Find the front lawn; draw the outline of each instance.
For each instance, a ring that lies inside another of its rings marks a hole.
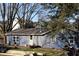
[[[18,49],[12,49],[15,50],[28,51],[32,51],[37,53],[38,52],[45,54],[47,56],[64,56],[66,51],[65,51],[62,49],[54,49],[42,48],[33,48],[35,49],[31,48],[16,48]]]

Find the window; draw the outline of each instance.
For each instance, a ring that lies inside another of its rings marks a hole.
[[[19,39],[19,37],[15,37],[18,39]]]
[[[69,37],[69,39],[73,39],[73,37]]]
[[[32,39],[32,34],[30,37],[31,41]]]
[[[14,41],[18,40],[20,38],[17,36],[15,36],[13,37]]]
[[[73,40],[70,40],[70,43],[73,43]]]
[[[18,44],[19,40],[19,37],[18,36],[14,36],[13,39],[14,44]]]
[[[12,38],[15,39],[15,36]]]

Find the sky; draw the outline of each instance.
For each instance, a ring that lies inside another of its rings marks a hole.
[[[50,9],[46,10],[46,11],[41,9],[43,14],[41,14],[41,17],[46,20],[46,18],[49,18],[45,15],[48,15],[49,10],[50,12]],[[39,17],[39,15],[36,15],[32,20],[33,22],[37,22]],[[43,8],[40,4],[37,9],[38,10],[41,8]],[[57,13],[55,12],[51,13],[49,13],[51,15],[55,15]],[[0,15],[0,20],[2,20],[2,17]],[[34,16],[35,13],[34,12],[32,16]],[[18,15],[23,15],[21,13]],[[54,9],[57,10],[57,8]],[[20,12],[22,12],[21,10]],[[41,13],[41,12],[40,11],[40,13]],[[16,17],[17,17],[17,16],[16,15]]]
[[[48,14],[48,12],[51,10],[49,9],[47,10],[42,10],[43,12],[42,13],[44,14],[41,14],[41,18],[45,20],[46,21],[50,19],[45,15],[50,15],[54,16],[56,13],[56,11],[52,12]],[[39,15],[36,15],[32,20],[33,22],[37,22],[39,17]],[[73,18],[70,18],[69,22],[73,23],[74,22],[75,22]],[[38,10],[43,7],[41,6],[40,6],[36,9]],[[52,10],[57,10],[59,8],[57,7]],[[2,20],[2,17],[0,15],[0,20]],[[73,15],[76,17],[78,16]],[[31,15],[34,16],[34,15],[35,14]],[[41,13],[41,12],[40,11],[40,13]]]
[[[38,22],[38,15],[37,15],[31,20],[34,22]]]
[[[37,22],[38,20],[38,15],[36,15],[32,20],[33,22]],[[2,21],[2,17],[0,13],[0,21]],[[22,13],[18,14],[21,15],[21,14]],[[6,18],[7,20],[7,15]],[[39,9],[39,8],[38,7],[38,9]],[[22,11],[21,10],[21,12],[22,12]],[[34,17],[34,14],[33,15]],[[16,17],[17,19],[17,16]]]

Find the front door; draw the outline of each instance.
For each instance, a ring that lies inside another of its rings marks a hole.
[[[29,45],[32,46],[33,46],[33,42],[32,35],[30,36]]]

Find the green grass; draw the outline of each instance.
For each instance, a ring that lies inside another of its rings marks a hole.
[[[35,49],[29,48],[19,48],[17,49],[12,49],[15,50],[26,51],[30,51],[43,53],[47,56],[64,56],[65,55],[64,52],[67,52],[61,49],[54,49],[42,48],[33,48]]]

